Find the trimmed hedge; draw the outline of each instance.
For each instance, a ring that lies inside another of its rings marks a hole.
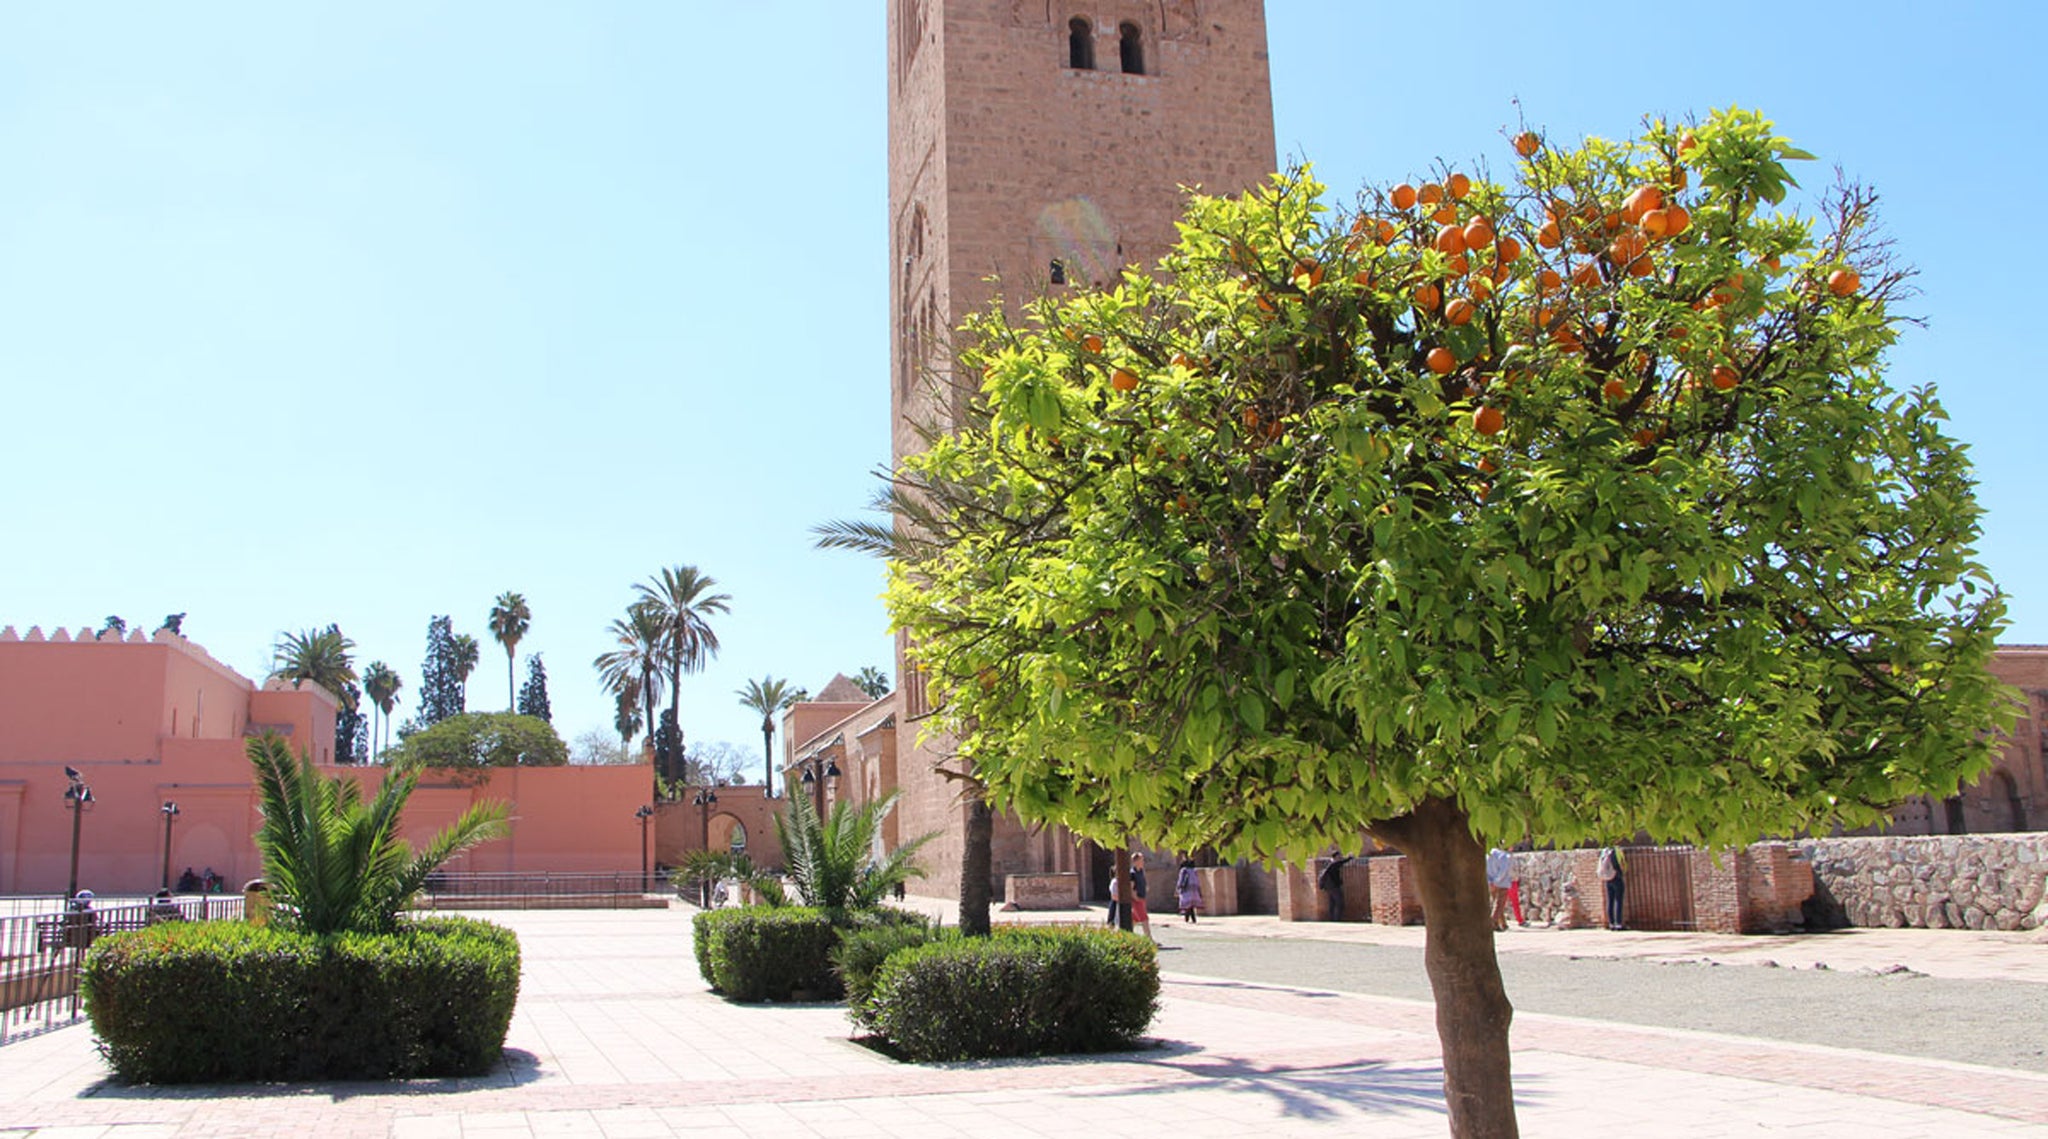
[[[1158,1008],[1159,980],[1155,946],[1147,939],[1115,931],[1041,927],[1003,930],[987,938],[946,937],[892,953],[875,974],[866,1012],[875,1028],[914,1061],[941,1061],[1125,1049],[1145,1032]]]
[[[692,920],[700,973],[713,989],[736,1001],[792,1000],[796,993],[805,992],[811,999],[834,999],[842,992],[828,956],[838,940],[838,931],[825,911],[806,907],[743,907],[702,912]]]
[[[475,1076],[489,1072],[500,1060],[519,988],[520,954],[516,935],[501,927],[466,918],[438,917],[402,923],[398,933],[317,935],[239,922],[168,923],[99,939],[85,960],[82,984],[86,1008],[102,1052],[119,1078],[130,1082],[181,1083]]]
[[[849,1015],[857,1025],[871,1032],[877,1030],[873,992],[874,978],[884,963],[898,951],[923,945],[933,940],[958,936],[956,931],[940,931],[919,920],[915,923],[894,923],[846,933],[832,952],[831,959],[845,991]]]

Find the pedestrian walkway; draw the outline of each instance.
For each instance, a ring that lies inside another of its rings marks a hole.
[[[87,1028],[71,1027],[0,1047],[0,1139],[116,1139],[237,1135],[449,1137],[582,1135],[624,1139],[664,1136],[1055,1136],[1082,1133],[1175,1135],[1178,1139],[1247,1134],[1430,1137],[1445,1135],[1433,1010],[1421,1002],[1169,974],[1151,1048],[1112,1056],[934,1066],[900,1065],[851,1041],[839,1006],[736,1006],[711,995],[696,975],[688,944],[690,910],[490,913],[521,934],[526,969],[505,1070],[484,1079],[433,1082],[156,1090],[107,1085]],[[1548,1016],[1517,1016],[1514,1069],[1525,1136],[2031,1136],[2048,1139],[2048,1078],[2037,1074]]]

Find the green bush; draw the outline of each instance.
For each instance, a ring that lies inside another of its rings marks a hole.
[[[845,932],[830,957],[845,991],[849,1016],[861,1027],[869,1031],[876,1031],[872,996],[874,979],[883,964],[897,951],[922,945],[946,935],[920,919],[915,921],[879,923],[867,928]]]
[[[100,939],[87,956],[82,982],[86,1008],[102,1051],[118,1078],[131,1082],[192,1083],[472,1076],[487,1073],[500,1059],[520,985],[520,954],[516,936],[506,929],[471,919],[441,917],[401,923],[395,933],[343,933],[321,936],[273,926],[260,927],[238,922],[168,923]]]
[[[815,999],[832,999],[840,994],[838,979],[832,970],[829,954],[838,941],[838,930],[823,911],[806,907],[756,907],[713,910],[695,916],[694,923],[700,973],[715,990],[737,1001],[790,1000],[800,991]]]
[[[416,763],[429,768],[480,768],[524,766],[559,766],[568,764],[568,749],[548,721],[514,713],[479,713],[461,713],[403,738],[389,754],[388,763]]]
[[[1159,981],[1155,948],[1149,940],[1114,931],[1038,928],[1006,930],[986,938],[944,938],[891,954],[875,975],[869,1003],[874,1026],[914,1061],[937,1061],[1111,1050],[1129,1047],[1146,1030],[1157,1008]]]

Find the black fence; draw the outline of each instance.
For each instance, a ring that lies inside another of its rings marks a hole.
[[[167,921],[196,921],[241,918],[244,909],[241,895],[184,896],[170,901],[112,905],[88,910],[62,910],[0,917],[0,1041],[70,1023],[80,1016],[79,977],[84,954],[99,937]]]
[[[637,908],[665,904],[665,898],[676,895],[665,872],[607,872],[585,873],[534,872],[530,873],[437,873],[429,877],[425,888],[413,903],[416,909],[452,909]]]

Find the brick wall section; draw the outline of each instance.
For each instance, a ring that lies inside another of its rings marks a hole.
[[[1026,874],[1012,873],[1005,878],[1003,899],[1005,907],[1020,910],[1059,910],[1080,908],[1079,875],[1074,873]]]
[[[1809,926],[1819,928],[1850,926],[1893,928],[1905,927],[2016,930],[2048,927],[2048,834],[2029,833],[1962,836],[1834,838],[1807,840],[1796,844],[1809,862],[1816,886],[1813,903],[1806,908]]]
[[[1197,868],[1197,877],[1201,888],[1203,901],[1199,914],[1203,916],[1228,916],[1240,913],[1238,891],[1239,873],[1234,867]]]
[[[1719,852],[1718,857],[1709,852],[1695,851],[1690,859],[1690,884],[1695,928],[1706,932],[1742,933],[1743,912],[1747,905],[1750,885],[1745,865],[1745,852],[1731,851]],[[1638,921],[1632,924],[1649,924]]]
[[[1421,902],[1416,891],[1413,874],[1404,855],[1376,855],[1367,859],[1370,884],[1371,919],[1375,924],[1396,925],[1419,924],[1423,918]]]

